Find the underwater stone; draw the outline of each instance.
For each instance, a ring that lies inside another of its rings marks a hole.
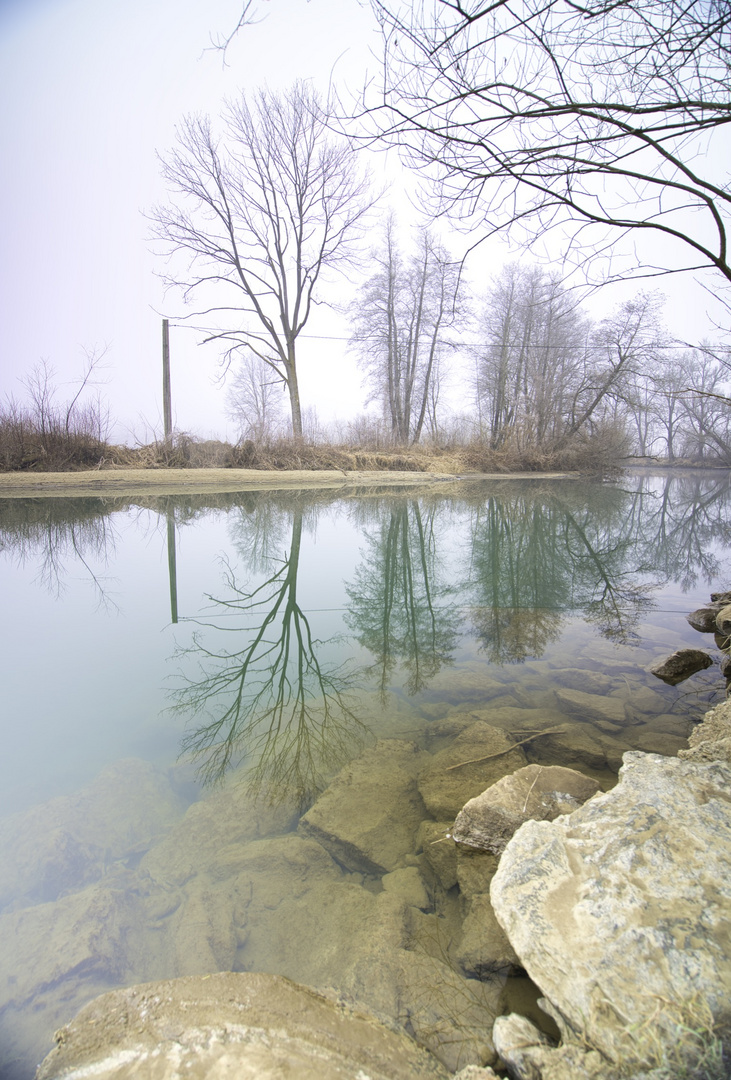
[[[275,975],[222,973],[146,984],[104,994],[85,1007],[71,1023],[57,1033],[57,1046],[42,1063],[37,1074],[38,1080],[48,1080],[65,1075],[92,1075],[99,1080],[167,1080],[184,1075],[194,1080],[223,1080],[234,1075],[241,1080],[270,1080],[291,1074],[306,1080],[341,1080],[345,1077],[367,1076],[373,1080],[411,1080],[446,1077],[446,1069],[404,1033],[383,1024],[365,1010]]]
[[[628,719],[624,703],[616,698],[575,690],[568,690],[560,689],[555,692],[560,708],[568,714],[584,720],[596,721],[603,720],[621,726],[626,724]]]
[[[353,871],[379,876],[404,864],[405,854],[414,852],[416,832],[425,814],[414,775],[423,757],[413,743],[394,739],[381,741],[345,767],[300,821],[298,828],[301,834],[316,840],[344,866]]]
[[[491,904],[488,893],[474,895],[469,902],[468,911],[462,926],[462,937],[456,952],[456,959],[463,971],[469,976],[483,978],[486,974],[498,972],[509,974],[520,966],[520,962],[504,931],[498,922]]]
[[[427,809],[436,820],[454,819],[465,802],[477,795],[491,783],[527,763],[523,750],[515,745],[515,740],[500,729],[480,721],[475,721],[462,731],[449,746],[432,756],[419,774],[418,787]]]
[[[426,820],[421,823],[417,836],[417,849],[423,849],[423,855],[429,867],[444,889],[448,891],[457,883],[457,857],[454,843],[451,837],[452,822],[434,822],[430,820]]]

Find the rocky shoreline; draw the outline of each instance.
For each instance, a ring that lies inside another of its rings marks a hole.
[[[113,991],[92,1002],[56,1036],[57,1044],[37,1074],[40,1080],[63,1076],[168,1077],[183,1065],[190,1076],[280,1076],[282,1067],[295,1069],[298,1076],[396,1078],[457,1074],[465,1080],[487,1080],[506,1068],[518,1080],[609,1080],[727,1074],[692,1071],[700,1056],[714,1054],[724,1069],[718,1038],[731,1022],[731,957],[727,938],[731,898],[731,702],[709,711],[676,758],[628,751],[616,786],[607,792],[574,770],[526,764],[522,750],[481,720],[465,725],[459,738],[428,759],[413,743],[384,739],[344,769],[290,834],[272,835],[286,825],[287,810],[257,812],[236,789],[192,804],[180,822],[142,859],[137,875],[138,904],[159,909],[158,943],[171,950],[185,937],[187,962],[209,973],[239,955],[256,971],[257,953],[236,952],[254,927],[270,941],[279,926],[289,929],[278,966],[298,973],[297,982],[322,987],[333,950],[339,951],[339,993],[316,991],[272,974],[205,974]],[[543,993],[542,1006],[561,1032],[558,1044],[522,1014],[499,1015],[506,973],[524,968]],[[469,783],[448,768],[467,753],[495,763],[494,783],[469,801],[450,828]],[[121,940],[139,919],[114,908],[114,883],[106,882],[105,920],[117,920]],[[437,940],[440,929],[445,941],[455,934],[459,975]],[[344,807],[361,798],[363,810],[335,829]],[[298,939],[307,939],[310,960],[292,955]],[[205,837],[209,865],[189,838]],[[390,809],[395,791],[402,809],[396,822]],[[400,1032],[384,1015],[404,1017]],[[424,820],[424,807],[441,822]]]

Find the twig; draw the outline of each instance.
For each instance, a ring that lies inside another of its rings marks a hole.
[[[523,809],[523,813],[525,813],[530,795],[540,775],[541,768],[542,767],[538,766],[538,770],[529,790],[526,797]]]
[[[479,763],[506,755],[516,748],[527,743],[540,736],[558,732],[562,732],[566,729],[562,726],[547,729],[528,736],[504,750],[475,759],[464,761],[447,767],[446,771],[450,771],[469,764]]]

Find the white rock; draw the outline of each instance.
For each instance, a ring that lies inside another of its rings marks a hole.
[[[684,1019],[690,1001],[704,1000],[717,1020],[729,1021],[731,997],[731,956],[728,915],[731,903],[731,768],[724,763],[701,763],[629,752],[616,789],[596,797],[569,816],[550,822],[528,822],[517,831],[504,852],[490,890],[494,910],[528,973],[572,1028],[614,1063],[640,1055],[644,1037],[672,1038],[678,1022]]]

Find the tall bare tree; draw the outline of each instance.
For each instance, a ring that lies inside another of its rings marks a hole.
[[[486,435],[493,448],[499,448],[508,438],[522,446],[541,447],[564,433],[582,375],[588,363],[589,320],[556,275],[548,274],[539,267],[509,263],[494,279],[483,302],[478,324],[481,343],[476,349],[476,385],[479,409]]]
[[[386,222],[382,248],[375,253],[376,272],[364,283],[352,307],[354,328],[351,340],[366,371],[370,389],[370,399],[381,402],[384,415],[390,424],[392,440],[402,445],[419,442],[426,422],[433,429],[436,422],[436,410],[444,358],[452,346],[449,338],[461,321],[459,268],[432,234],[424,230],[419,233],[417,249],[406,260],[400,251],[395,220],[391,215]]]
[[[529,241],[556,227],[565,246],[569,237],[577,260],[616,255],[617,233],[648,234],[660,241],[638,258],[646,273],[711,268],[719,285],[731,285],[728,234],[731,212],[728,151],[723,142],[731,117],[731,9],[725,0],[412,0],[370,0],[384,32],[383,79],[370,82],[365,102],[371,135],[400,147],[408,163],[434,178],[437,206],[471,218],[476,212],[489,231],[524,228]]]
[[[187,117],[177,132],[177,146],[162,160],[163,174],[175,201],[154,211],[154,232],[167,256],[180,252],[188,257],[187,272],[181,275],[174,260],[166,277],[169,284],[181,287],[185,301],[197,305],[189,319],[206,320],[206,341],[222,341],[226,363],[242,351],[257,356],[288,389],[294,437],[302,436],[302,421],[297,365],[297,340],[311,315],[316,289],[324,270],[343,269],[351,258],[372,201],[366,179],[358,169],[350,146],[329,133],[326,111],[317,93],[300,81],[280,95],[266,89],[229,103],[223,113],[223,134],[216,134],[208,117]]]

